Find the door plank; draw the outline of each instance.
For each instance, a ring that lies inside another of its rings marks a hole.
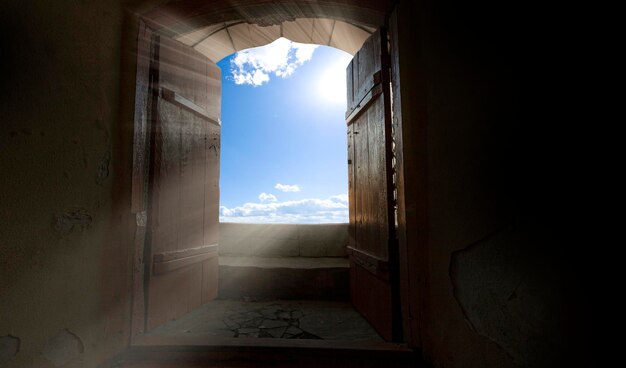
[[[356,205],[355,188],[356,184],[355,179],[355,169],[356,161],[354,149],[354,138],[355,140],[354,131],[354,127],[351,123],[348,127],[348,137],[347,141],[348,145],[348,163],[349,209],[349,246],[356,249]]]
[[[150,209],[149,213],[151,258],[148,285],[147,328],[151,329],[173,318],[177,318],[216,297],[218,266],[217,262],[219,231],[218,223],[219,197],[219,127],[221,77],[219,68],[194,49],[161,35],[155,38],[156,47],[154,77],[157,81],[153,87],[155,99],[154,142],[150,192]]]
[[[396,274],[398,266],[397,257],[392,257],[396,249],[392,167],[392,152],[390,90],[386,32],[382,28],[366,41],[347,69],[347,85],[353,89],[348,92],[349,103],[346,115],[350,143],[348,148],[351,161],[349,168],[350,181],[350,225],[354,240],[350,245],[351,299],[355,307],[386,340],[400,341],[401,321],[397,307],[399,300]]]
[[[165,274],[159,275],[152,275],[151,284],[151,289],[149,295],[149,308],[147,322],[147,331],[151,330],[169,320],[177,318],[187,313],[200,304],[195,303],[198,299],[197,285],[201,283],[202,272],[201,271],[202,263],[197,263],[189,267],[181,268]]]
[[[155,260],[153,267],[153,275],[159,275],[174,271],[175,270],[181,268],[213,258],[218,256],[217,250],[212,252],[207,252],[193,255],[186,257],[171,260],[156,262]]]
[[[136,220],[133,255],[133,292],[132,303],[131,336],[136,336],[144,332],[145,324],[145,297],[144,292],[145,272],[144,253],[146,230],[144,218],[146,206],[146,193],[148,177],[149,153],[148,135],[149,131],[151,106],[150,93],[150,71],[152,55],[152,42],[153,32],[143,21],[138,22],[136,83],[133,149],[133,172],[132,179],[131,212],[135,214]]]
[[[166,87],[162,87],[160,93],[161,97],[170,102],[186,109],[191,112],[195,113],[209,122],[216,125],[220,125],[219,118],[213,116],[204,108],[196,104],[192,101],[188,99],[176,92]]]
[[[148,137],[150,121],[151,100],[150,97],[150,71],[152,55],[152,41],[153,33],[151,29],[146,26],[144,22],[140,21],[138,26],[137,45],[137,56],[136,79],[134,123],[133,154],[132,193],[131,213],[137,213],[146,210],[145,195],[147,184],[148,158]]]
[[[159,253],[177,250],[179,241],[179,224],[178,220],[180,213],[180,160],[181,156],[180,137],[180,128],[178,123],[181,119],[176,108],[163,101],[157,101],[157,136],[155,147],[155,179],[153,190],[157,206],[153,214],[154,220],[152,224],[154,233],[153,240],[153,253]]]
[[[204,244],[211,244],[218,243],[219,239],[219,198],[220,194],[219,185],[219,172],[221,144],[220,135],[220,127],[213,125],[208,125],[205,143],[205,154],[204,203],[205,203],[203,216],[204,220]]]

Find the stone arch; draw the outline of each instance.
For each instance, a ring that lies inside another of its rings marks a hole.
[[[157,5],[135,14],[140,16],[146,26],[154,33],[174,39],[193,47],[215,62],[232,53],[244,49],[267,44],[282,36],[297,42],[324,44],[355,54],[378,27],[386,25],[389,11],[395,1],[371,1],[335,0],[331,1],[291,0],[272,1],[266,0],[255,1],[233,0],[229,1],[203,0],[180,0]],[[393,315],[398,315],[390,323],[397,327],[393,329],[389,338],[401,339],[399,326],[402,322],[400,315],[400,301],[392,303]],[[221,34],[221,44],[227,46],[212,54],[215,45],[208,41],[207,50],[202,50],[201,44],[216,34]],[[235,32],[257,36],[249,37],[232,38]],[[387,291],[390,287],[385,280],[382,287]],[[335,33],[337,26],[345,31]],[[381,322],[388,326],[389,320]],[[401,267],[391,267],[397,271]],[[159,2],[163,0],[145,0]],[[386,316],[392,313],[381,313]],[[388,40],[385,35],[382,40]],[[375,76],[369,80],[376,80]]]
[[[328,45],[352,54],[356,52],[367,38],[380,26],[384,25],[387,13],[392,5],[393,1],[367,1],[345,0],[321,1],[301,0],[219,1],[182,0],[153,5],[140,13],[150,27],[160,33],[193,47],[215,62],[228,55],[244,49],[266,45],[283,36],[295,42]]]

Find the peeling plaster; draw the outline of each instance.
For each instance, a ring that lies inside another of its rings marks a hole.
[[[147,224],[147,212],[145,211],[141,211],[143,212],[138,212],[136,215],[136,223],[137,227],[145,227]]]
[[[10,335],[0,336],[0,365],[4,364],[11,360],[20,350],[21,340],[17,337]]]
[[[109,167],[111,156],[111,155],[110,151],[107,151],[102,158],[98,167],[96,174],[96,182],[98,185],[102,185],[109,175]]]
[[[66,329],[59,331],[56,336],[48,340],[42,351],[42,355],[56,367],[60,367],[81,355],[84,351],[84,346],[81,340],[78,336]]]
[[[87,228],[89,228],[93,220],[92,216],[88,212],[85,208],[75,208],[56,215],[55,230],[64,237],[76,230],[81,231]]]
[[[480,335],[487,338],[498,345],[523,367],[537,367],[545,365],[556,340],[553,333],[559,327],[555,325],[558,318],[553,308],[556,304],[555,296],[551,295],[549,278],[539,270],[537,259],[542,255],[528,250],[534,242],[513,229],[504,229],[452,254],[450,266],[450,275],[454,290],[454,295],[472,329]]]

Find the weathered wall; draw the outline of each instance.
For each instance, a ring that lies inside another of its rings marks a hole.
[[[4,367],[95,367],[97,362],[124,347],[127,342],[129,270],[128,253],[122,240],[124,232],[113,212],[120,205],[115,198],[124,169],[118,162],[117,142],[119,109],[120,54],[122,35],[122,9],[118,1],[83,0],[79,1],[45,1],[3,2],[0,8],[0,34],[2,49],[0,81],[0,337],[3,341],[0,364]]]
[[[413,143],[405,153],[407,201],[406,239],[409,247],[411,299],[422,353],[435,367],[543,366],[558,349],[545,350],[552,342],[559,343],[547,321],[561,321],[552,310],[560,305],[544,295],[554,294],[557,249],[547,229],[556,226],[536,214],[549,213],[551,222],[559,216],[558,201],[546,210],[544,204],[556,194],[550,162],[536,136],[546,136],[546,124],[536,106],[537,91],[550,76],[536,64],[549,48],[531,12],[510,6],[471,2],[461,8],[444,1],[403,1],[399,18],[405,139]],[[129,204],[132,126],[132,100],[119,99],[119,92],[133,89],[132,34],[123,48],[122,9],[116,1],[83,0],[79,1],[3,2],[0,11],[2,66],[0,74],[0,338],[0,363],[7,367],[51,367],[58,365],[90,367],[127,345],[132,239]],[[132,68],[120,69],[121,49],[131,52],[121,64]],[[150,7],[159,1],[140,1]]]
[[[532,60],[542,45],[541,28],[530,30],[524,25],[536,15],[504,5],[481,2],[463,5],[448,1],[401,2],[399,19],[402,114],[406,142],[418,143],[405,153],[407,212],[406,240],[408,245],[412,311],[418,327],[418,342],[425,359],[437,367],[542,367],[562,363],[563,338],[560,334],[562,315],[558,275],[561,271],[561,261],[557,256],[558,240],[553,236],[561,209],[545,217],[545,211],[553,210],[552,175],[546,163],[551,161],[550,153],[540,143],[551,130],[537,108],[539,94],[534,91],[546,75]]]
[[[268,257],[347,257],[348,224],[252,224],[220,223],[220,254]]]
[[[0,9],[0,35],[3,47],[0,82],[0,312],[0,364],[4,367],[50,367],[59,365],[91,367],[127,347],[129,338],[133,239],[135,231],[135,221],[130,211],[130,175],[132,159],[135,40],[137,26],[132,15],[123,10],[142,10],[157,5],[158,1],[114,1],[85,0],[79,1],[3,3]]]

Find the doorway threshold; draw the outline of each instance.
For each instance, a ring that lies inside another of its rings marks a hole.
[[[274,300],[268,301],[216,300],[206,304],[177,320],[173,320],[143,335],[136,336],[128,349],[107,367],[125,368],[228,367],[295,367],[299,368],[314,367],[421,367],[414,351],[404,344],[385,342],[349,303],[332,301]]]
[[[426,367],[421,361],[415,351],[402,344],[374,341],[363,341],[257,338],[237,338],[194,336],[143,336],[134,340],[130,348],[101,368],[233,368],[237,367],[308,368],[316,367],[333,368],[414,368]]]
[[[413,352],[404,344],[374,340],[324,340],[302,339],[260,338],[245,337],[241,338],[223,337],[211,337],[198,335],[184,336],[167,336],[145,335],[134,339],[130,347],[139,349],[152,348],[165,349],[173,351],[209,351],[219,349],[239,348],[251,350],[257,348],[261,350],[270,348],[281,348],[325,350],[358,350],[388,352]]]
[[[196,336],[209,341],[214,338],[264,338],[280,340],[308,340],[337,341],[341,340],[384,341],[363,317],[347,301],[291,300],[274,300],[258,301],[235,299],[219,299],[210,302],[175,320],[171,320],[145,334],[144,337],[169,337],[178,336],[183,337]]]

